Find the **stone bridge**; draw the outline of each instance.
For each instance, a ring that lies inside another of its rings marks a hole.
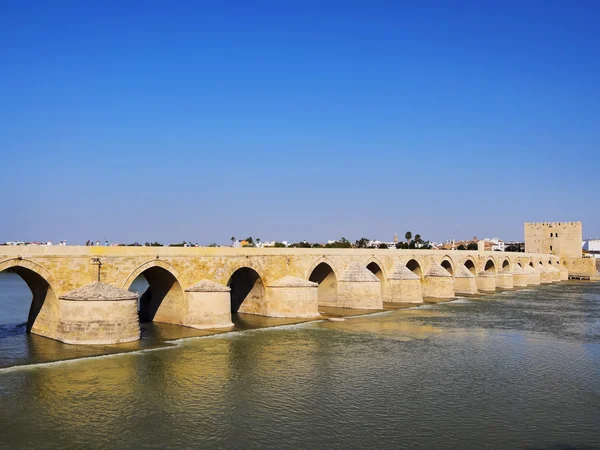
[[[384,303],[417,303],[447,299],[455,296],[566,280],[575,263],[553,255],[499,252],[377,249],[184,248],[176,247],[108,247],[46,246],[4,247],[0,248],[0,271],[9,270],[21,276],[31,289],[33,296],[27,327],[30,332],[72,344],[100,344],[125,342],[140,339],[139,321],[156,321],[198,328],[218,328],[232,326],[231,314],[236,312],[276,317],[317,317],[319,306],[367,309],[382,309]],[[134,280],[141,275],[147,280],[149,288],[139,296],[128,292]]]

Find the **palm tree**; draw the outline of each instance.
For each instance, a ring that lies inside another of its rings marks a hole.
[[[409,245],[412,237],[412,234],[409,230],[407,233],[406,231],[405,237],[407,241],[407,245]]]
[[[260,238],[256,238],[257,246],[259,246],[261,239]]]
[[[415,243],[421,243],[421,238],[420,234],[416,234],[415,237]]]
[[[232,247],[234,245],[235,241],[236,240],[234,236],[233,235],[230,239],[232,243]]]

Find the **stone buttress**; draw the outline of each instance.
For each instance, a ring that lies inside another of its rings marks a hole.
[[[383,301],[381,293],[380,281],[377,276],[357,262],[350,262],[340,276],[338,282],[338,306],[346,308],[369,309],[383,309]]]
[[[507,289],[512,289],[514,286],[514,280],[513,275],[511,271],[507,269],[500,269],[496,275],[496,288]]]
[[[526,287],[528,284],[527,275],[519,264],[514,264],[513,267],[512,272],[511,270],[513,277],[513,287]]]
[[[423,303],[422,289],[420,277],[410,270],[403,264],[395,262],[387,275],[384,297],[384,301],[394,303]]]
[[[527,284],[530,285],[540,285],[541,283],[540,272],[535,270],[534,268],[529,265],[525,265],[523,270],[527,277]]]
[[[138,312],[138,294],[128,291],[100,282],[94,282],[59,297],[61,318],[58,329],[58,339],[63,342],[71,344],[112,344],[130,342],[140,339],[140,332]]]
[[[454,285],[454,281],[452,276],[446,269],[436,262],[431,262],[425,271],[423,285],[423,297],[428,298],[437,298],[446,299],[455,297]]]
[[[481,271],[477,274],[476,281],[478,290],[482,292],[494,292],[496,288],[496,273],[492,270],[487,271]]]
[[[189,327],[201,329],[232,327],[230,288],[212,281],[204,279],[184,291],[187,298],[187,310],[183,317],[182,325]]]
[[[304,280],[293,276],[285,276],[266,285],[267,316],[272,317],[298,317],[305,318],[318,316],[318,284],[313,282]]]
[[[454,277],[454,288],[456,294],[477,294],[478,292],[476,278],[474,274],[470,272],[468,268],[463,264],[459,264],[456,270]]]

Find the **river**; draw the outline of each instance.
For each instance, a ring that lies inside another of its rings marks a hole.
[[[500,293],[346,319],[342,322],[293,322],[242,317],[235,332],[210,336],[183,327],[155,325],[145,329],[143,341],[126,346],[81,347],[62,344],[42,337],[24,334],[30,299],[28,288],[13,274],[0,275],[0,448],[21,448],[257,448],[398,448],[527,449],[600,448],[600,283],[573,282]]]

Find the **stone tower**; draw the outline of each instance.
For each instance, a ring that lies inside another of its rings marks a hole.
[[[540,223],[525,223],[524,229],[525,233],[525,251],[531,253],[550,253],[555,255],[564,257],[581,258],[582,254],[582,222],[542,222]]]

